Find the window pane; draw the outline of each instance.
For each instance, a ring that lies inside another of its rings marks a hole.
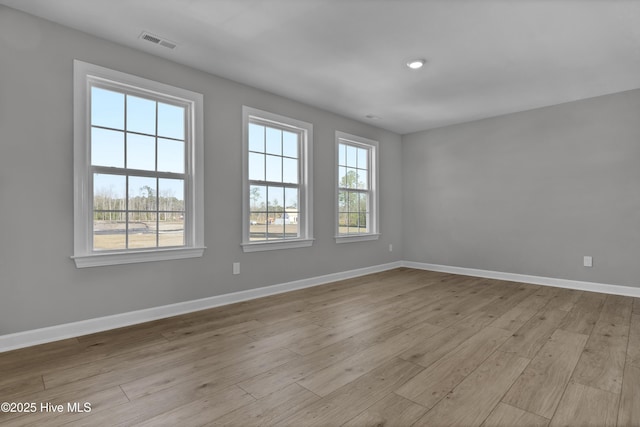
[[[340,166],[338,169],[338,179],[339,187],[344,188],[348,188],[347,179],[346,175],[347,171],[346,167]]]
[[[126,214],[122,212],[125,208],[125,199],[126,177],[117,175],[94,174],[93,178],[94,188],[94,199],[93,232],[94,250],[101,250],[125,249],[125,238]]]
[[[265,155],[256,153],[249,153],[249,180],[256,180],[265,181]]]
[[[284,224],[283,213],[277,213],[279,214],[274,214],[274,218],[269,225],[268,234],[269,239],[284,239]]]
[[[368,212],[360,212],[359,215],[359,232],[362,233],[366,233],[370,232],[368,224],[368,216],[369,216]]]
[[[158,138],[158,171],[180,173],[185,173],[185,143],[181,141],[177,141]]]
[[[266,180],[274,182],[282,182],[282,157],[277,156],[267,155],[266,158]]]
[[[359,193],[355,192],[349,192],[348,195],[348,211],[351,212],[356,212],[358,211],[359,201]]]
[[[358,213],[350,213],[348,214],[349,224],[349,233],[358,233],[359,230],[358,225],[358,217],[359,217]]]
[[[267,190],[266,186],[250,186],[249,196],[250,198],[249,205],[250,203],[250,229],[249,236],[250,240],[266,240],[267,222],[267,206],[266,202]]]
[[[124,167],[124,133],[119,131],[114,131],[97,128],[91,128],[91,163],[96,166],[119,167]]]
[[[185,185],[184,180],[176,179],[165,179],[163,178],[158,180],[159,207],[157,208],[161,211],[185,211],[184,188]]]
[[[279,213],[269,213],[267,221],[267,239],[283,239],[283,226],[276,223],[281,214]]]
[[[262,212],[266,211],[266,186],[259,186],[251,185],[249,194],[250,200],[250,208],[251,212],[257,211]],[[264,223],[264,217],[263,220]]]
[[[358,215],[358,233],[365,233],[367,232],[366,225],[366,213],[361,211]]]
[[[94,126],[99,126],[117,129],[124,130],[124,94],[95,87],[91,87],[91,124]]]
[[[338,216],[338,226],[339,226],[338,230],[339,234],[344,234],[348,233],[349,229],[348,228],[348,214],[346,213],[340,213]]]
[[[157,233],[156,212],[133,212],[129,214],[128,231],[128,248],[142,248],[157,247]]]
[[[138,211],[136,212],[129,212],[128,216],[129,220],[129,224],[128,227],[129,233],[138,233],[147,232],[151,230],[155,232],[156,226],[156,211]]]
[[[298,159],[283,158],[283,176],[282,181],[288,183],[298,183]]]
[[[183,140],[185,139],[184,123],[185,123],[185,108],[158,102],[158,136],[178,139]]]
[[[346,165],[346,145],[344,144],[339,144],[338,149],[338,159],[339,157],[338,164],[341,165]]]
[[[127,130],[130,131],[156,135],[156,102],[154,101],[129,95],[127,95],[127,111],[126,115],[127,119]]]
[[[348,193],[345,191],[339,191],[338,198],[338,211],[341,212],[348,212],[349,208],[348,201]]]
[[[350,145],[346,145],[346,165],[350,167],[356,167],[357,165],[357,148]]]
[[[94,210],[121,210],[125,209],[126,177],[120,175],[98,174],[94,174],[93,180],[94,196],[94,202],[93,204]]]
[[[155,170],[155,138],[153,137],[127,133],[127,168],[146,170]]]
[[[364,193],[360,193],[359,196],[358,211],[361,212],[365,212],[369,211],[368,194]]]
[[[159,212],[158,246],[164,247],[171,246],[184,246],[185,243],[184,238],[184,213],[176,212]]]
[[[362,148],[358,148],[357,151],[357,167],[360,169],[368,169],[368,150]]]
[[[279,213],[283,212],[283,205],[285,200],[284,195],[284,187],[277,187],[269,186],[267,195],[268,199],[268,209],[267,209],[269,213]]]
[[[157,195],[156,182],[156,178],[129,176],[129,193],[128,197],[129,201],[129,210],[131,211],[135,210],[140,211],[156,211],[156,201]]]
[[[298,210],[299,193],[297,188],[285,188],[285,208],[289,210],[296,211]]]
[[[258,240],[266,240],[266,226],[267,219],[266,212],[255,212],[250,214],[250,228],[249,237],[251,241]]]
[[[293,211],[291,212],[286,212],[285,216],[284,227],[283,231],[285,239],[298,238],[299,236],[299,227],[297,221],[298,216],[298,212]]]
[[[367,170],[363,170],[359,169],[357,171],[358,175],[357,188],[360,189],[368,189],[368,179],[369,179]]]
[[[298,134],[290,132],[283,131],[283,155],[289,157],[298,158]]]
[[[299,238],[299,226],[298,228],[299,218],[298,204],[299,198],[299,192],[297,188],[285,188],[285,212],[283,218],[284,230],[283,228],[284,238]]]
[[[249,150],[257,152],[265,152],[265,144],[264,139],[265,127],[263,126],[251,123],[249,126]]]
[[[118,222],[112,221],[94,220],[93,245],[94,250],[98,251],[105,250],[119,250],[126,249],[126,244],[125,221]]]
[[[282,155],[282,131],[278,129],[267,127],[266,130],[266,152],[269,154]]]
[[[359,179],[357,170],[355,169],[350,168],[346,168],[346,175],[344,188],[352,188],[354,189],[357,188],[358,179]]]

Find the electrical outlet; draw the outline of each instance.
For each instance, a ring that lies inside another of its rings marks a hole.
[[[393,252],[393,244],[389,244],[389,252]]]
[[[583,259],[583,263],[584,267],[593,267],[593,260],[592,256],[584,256]]]
[[[240,274],[240,263],[238,262],[234,262],[233,265],[233,274],[236,275]]]

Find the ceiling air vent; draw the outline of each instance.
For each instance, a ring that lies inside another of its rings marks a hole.
[[[166,48],[173,49],[178,45],[168,40],[163,38],[144,31],[139,37],[141,39],[149,42],[154,44],[162,46]]]

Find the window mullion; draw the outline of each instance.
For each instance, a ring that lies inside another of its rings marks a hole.
[[[126,169],[122,168],[111,167],[97,166],[91,166],[91,169],[92,173],[104,174],[115,175],[127,175],[128,171]]]
[[[290,183],[286,183],[271,181],[249,180],[249,186],[255,185],[264,186],[278,187],[291,188],[301,188],[300,184]]]
[[[158,114],[158,103],[156,100],[155,105],[155,139],[154,137],[155,145],[155,161],[156,183],[156,196],[155,205],[156,219],[155,217],[156,227],[155,237],[156,243],[156,248],[159,247],[159,223],[160,193],[159,178],[157,174],[158,168],[158,123],[159,119]],[[184,240],[184,231],[183,233],[183,242]]]
[[[112,175],[130,175],[143,177],[156,178],[161,178],[185,180],[187,179],[187,174],[183,174],[171,172],[157,172],[145,170],[131,169],[119,168],[115,167],[95,166],[91,166],[92,171],[95,173],[107,174]]]
[[[124,99],[124,126],[123,130],[124,134],[124,153],[125,159],[124,163],[125,179],[125,249],[129,250],[129,177],[128,173],[126,173],[128,161],[127,151],[128,133],[127,135],[128,125],[128,113],[127,115],[128,104],[127,102],[128,94],[125,94]]]
[[[129,175],[125,175],[125,248],[129,250]]]

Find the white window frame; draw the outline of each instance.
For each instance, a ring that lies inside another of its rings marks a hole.
[[[313,172],[312,168],[313,162],[313,125],[309,123],[243,105],[242,111],[243,175],[243,196],[242,212],[243,236],[241,245],[244,252],[250,252],[308,247],[312,245],[314,240],[313,235]],[[250,195],[249,164],[249,125],[254,120],[267,124],[271,123],[278,128],[288,128],[301,133],[301,138],[299,150],[299,174],[298,178],[299,188],[299,237],[295,239],[289,239],[262,241],[250,241],[250,210],[249,199]]]
[[[378,182],[378,151],[379,145],[378,141],[373,140],[339,131],[335,131],[335,136],[335,209],[335,237],[336,243],[345,243],[376,240],[379,239],[380,234],[379,223],[379,205]],[[370,232],[366,233],[350,234],[340,234],[339,229],[339,193],[340,189],[339,184],[339,147],[341,143],[367,149],[369,152],[369,167],[368,172],[369,188],[368,192],[369,196],[369,218]]]
[[[74,254],[72,258],[78,268],[201,257],[205,249],[204,242],[204,191],[203,95],[198,93],[80,61],[74,59]],[[132,249],[109,251],[93,251],[93,180],[91,172],[90,121],[90,105],[91,87],[93,83],[104,84],[133,93],[143,94],[154,98],[175,100],[187,106],[187,157],[185,192],[185,245],[180,247]]]

